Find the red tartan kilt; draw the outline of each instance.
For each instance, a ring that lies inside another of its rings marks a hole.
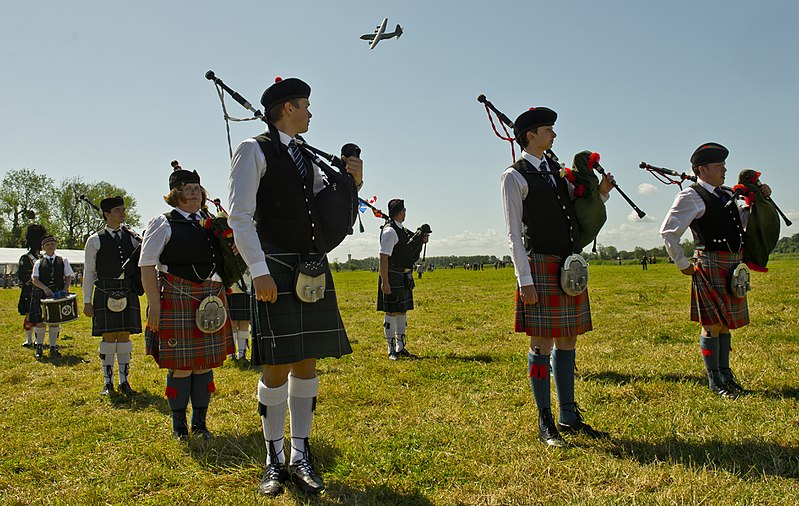
[[[706,251],[698,250],[694,257],[696,270],[692,278],[691,303],[691,320],[698,322],[704,326],[722,325],[727,328],[734,329],[742,327],[749,324],[748,304],[746,298],[737,298],[731,294],[729,286],[731,273],[742,260],[742,254],[716,251]]]
[[[207,281],[199,284],[168,274],[162,275],[161,310],[158,331],[153,331],[148,327],[145,331],[147,354],[152,356],[160,368],[191,370],[208,369],[220,366],[229,354],[236,353],[232,334],[229,314],[225,326],[216,333],[206,334],[199,330],[196,324],[196,312],[202,300],[209,295],[215,295],[221,298],[227,307],[224,287],[221,282]]]
[[[563,258],[553,255],[532,254],[529,260],[533,281],[538,294],[538,303],[534,305],[524,304],[521,300],[518,287],[516,293],[515,322],[514,331],[523,332],[531,336],[554,338],[577,336],[593,329],[592,324],[589,299],[587,290],[576,296],[568,296],[560,287],[560,271]]]

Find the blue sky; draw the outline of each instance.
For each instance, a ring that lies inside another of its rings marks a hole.
[[[632,209],[615,193],[608,204],[608,219],[598,242],[623,249],[661,245],[657,230],[678,188],[661,185],[637,166],[642,161],[687,172],[689,155],[701,142],[716,141],[730,148],[727,184],[733,185],[741,168],[756,168],[773,188],[775,201],[795,221],[799,220],[799,204],[793,156],[799,103],[796,98],[799,4],[792,2],[688,1],[654,2],[632,1],[528,1],[477,3],[446,1],[293,1],[206,1],[46,1],[6,3],[0,21],[1,115],[0,176],[10,169],[33,168],[58,180],[75,175],[123,186],[136,197],[144,220],[164,211],[170,160],[178,159],[185,168],[197,169],[210,193],[226,201],[229,160],[220,104],[213,85],[202,76],[210,69],[255,104],[274,76],[300,77],[312,85],[310,143],[335,153],[345,141],[362,146],[366,184],[361,196],[377,195],[379,208],[395,197],[405,198],[411,228],[428,222],[434,231],[427,255],[472,254],[508,254],[497,187],[500,173],[511,163],[509,146],[495,137],[476,96],[482,92],[512,119],[531,106],[547,106],[559,112],[554,150],[566,163],[583,148],[601,153],[604,167],[615,174],[620,187],[648,214],[646,220],[631,219]],[[363,214],[366,233],[348,237],[331,258],[376,256],[380,221]],[[383,41],[372,51],[357,37],[372,30],[385,17],[406,30],[400,40]],[[233,143],[261,132],[261,122],[231,124]],[[230,114],[245,117],[245,111],[228,99]],[[799,228],[782,226],[782,235],[794,235]]]

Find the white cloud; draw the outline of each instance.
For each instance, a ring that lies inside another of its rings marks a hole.
[[[631,223],[651,223],[656,221],[655,217],[647,213],[643,218],[640,218],[635,210],[631,210],[629,215],[627,217],[627,221]]]
[[[642,195],[650,195],[658,193],[659,189],[655,186],[649,183],[643,183],[638,186],[638,193]]]

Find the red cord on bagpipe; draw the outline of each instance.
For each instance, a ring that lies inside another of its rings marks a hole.
[[[512,159],[514,163],[516,162],[515,153],[514,142],[514,138],[510,136],[510,135],[504,123],[500,119],[500,124],[505,134],[505,136],[499,133],[496,127],[491,114],[491,110],[487,103],[483,102],[491,125],[493,130],[497,137],[510,143],[511,149]]]

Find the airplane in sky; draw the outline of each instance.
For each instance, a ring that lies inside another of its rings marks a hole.
[[[388,21],[388,18],[384,18],[380,25],[377,26],[374,34],[364,34],[359,38],[370,42],[369,50],[373,49],[378,43],[380,40],[384,40],[396,37],[398,39],[403,33],[403,28],[397,23],[396,29],[392,32],[387,33],[385,32]]]

